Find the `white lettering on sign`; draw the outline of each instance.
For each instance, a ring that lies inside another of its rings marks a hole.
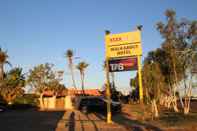
[[[120,70],[118,71],[123,71],[124,69],[124,65],[120,63],[121,64],[110,64],[111,70],[113,71]]]

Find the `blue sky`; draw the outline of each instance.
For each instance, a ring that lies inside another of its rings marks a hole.
[[[142,37],[143,53],[144,51],[143,57],[146,56],[147,52],[159,47],[162,41],[161,37],[155,28],[155,24],[159,21],[165,21],[164,13],[166,9],[174,9],[177,13],[177,17],[180,18],[185,17],[191,20],[197,19],[197,0],[164,0],[166,1],[158,0],[140,0],[136,1],[132,0],[0,0],[0,45],[3,49],[8,50],[9,60],[13,66],[19,66],[23,68],[25,73],[31,68],[38,64],[49,62],[55,64],[55,68],[61,70],[65,70],[64,81],[65,85],[69,87],[72,85],[66,60],[63,55],[67,49],[73,49],[76,56],[81,58],[74,61],[77,64],[80,60],[84,60],[90,64],[86,73],[86,88],[100,88],[105,81],[104,74],[102,70],[102,66],[104,58],[104,30],[108,29],[113,33],[125,32],[134,30],[136,25],[143,25]],[[126,72],[122,73],[116,73],[116,83],[118,87],[123,90],[127,90],[129,87],[129,78],[135,76],[135,72]],[[75,73],[78,86],[80,86],[79,72],[76,69]]]

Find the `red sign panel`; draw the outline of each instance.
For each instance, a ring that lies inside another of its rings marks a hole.
[[[109,60],[109,71],[112,72],[117,72],[126,71],[137,70],[137,57],[131,57],[133,58],[129,58],[113,59]]]

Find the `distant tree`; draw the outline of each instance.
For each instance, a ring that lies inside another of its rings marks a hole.
[[[90,65],[88,64],[87,63],[82,61],[83,62],[77,63],[79,64],[75,67],[80,71],[81,81],[81,87],[83,91],[83,94],[85,94],[84,89],[84,83],[85,73],[85,69]]]
[[[159,100],[163,98],[161,98],[162,96],[163,90],[165,90],[165,79],[163,75],[161,70],[160,65],[156,59],[156,52],[152,51],[153,52],[149,52],[147,58],[146,56],[143,68],[143,79],[144,87],[146,90],[146,95],[151,102],[152,106],[152,112],[153,112],[155,117],[157,117],[159,116],[158,109]]]
[[[53,65],[48,63],[44,64],[41,64],[35,67],[29,71],[29,75],[27,81],[27,82],[35,91],[40,97],[39,99],[40,103],[40,107],[43,108],[44,104],[43,102],[43,98],[44,90],[45,92],[48,88],[49,90],[49,83],[55,79],[55,74],[52,69]]]
[[[47,83],[47,89],[45,89],[53,92],[53,96],[56,97],[59,95],[57,94],[62,94],[63,91],[64,93],[66,88],[63,84],[59,84],[61,83],[56,79],[52,80],[51,81]]]
[[[130,94],[130,99],[133,99],[134,102],[138,101],[139,97],[139,93],[138,80],[138,76],[135,77],[130,79],[130,86],[132,90]]]
[[[123,96],[121,92],[120,91],[116,91],[118,90],[112,86],[114,85],[111,83],[109,84],[110,88],[110,91],[111,95],[110,96],[113,101],[117,101],[121,102],[121,96]],[[100,92],[104,98],[105,96],[106,98],[106,93],[107,85],[106,82],[102,87],[101,91]]]
[[[73,54],[74,56],[73,50],[69,49],[68,49],[65,54],[65,56],[68,60],[68,65],[71,72],[72,79],[73,83],[73,87],[76,89],[77,89],[76,86],[74,75],[73,64]]]
[[[136,88],[137,84],[137,82],[135,78],[131,78],[133,79],[130,79],[130,86]]]
[[[138,75],[137,73],[135,77],[130,79],[130,87],[133,89],[131,90],[136,90],[138,87]]]
[[[115,72],[110,72],[111,79],[112,87],[115,88],[116,88],[115,81]]]
[[[3,78],[3,83],[0,88],[0,91],[1,95],[5,101],[9,104],[12,104],[13,100],[18,96],[19,96],[23,95],[24,91],[25,83],[25,78],[23,73],[22,75],[22,68],[14,68],[12,69],[8,72],[5,74],[4,80]]]
[[[109,72],[109,75],[111,79],[110,82],[112,85],[110,85],[114,88],[116,88],[115,81],[115,72]],[[106,61],[104,61],[103,68],[103,69],[106,73]]]

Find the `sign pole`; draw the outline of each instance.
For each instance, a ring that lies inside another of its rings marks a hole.
[[[109,73],[109,61],[107,57],[106,60],[106,79],[107,87],[106,91],[107,101],[107,123],[112,123],[111,116],[111,95],[110,88]]]
[[[139,90],[139,96],[140,102],[142,105],[143,101],[143,92],[142,81],[141,68],[141,56],[139,55],[137,56],[138,66],[138,76]]]
[[[109,72],[109,59],[106,55],[106,61],[105,59],[106,65],[106,85],[107,85],[106,89],[107,103],[107,123],[112,123],[111,116],[111,98],[110,87]],[[109,35],[110,33],[111,32],[107,31],[106,30],[105,35]]]
[[[127,68],[129,64],[132,64],[132,62],[128,63],[127,61],[123,60],[120,61],[125,64],[120,64],[114,61],[113,62],[110,60],[113,60],[110,58],[120,58],[133,57],[133,56],[137,57],[137,61],[138,71],[139,93],[140,103],[144,104],[143,103],[143,90],[142,85],[141,66],[141,57],[142,53],[141,40],[141,28],[140,26],[139,30],[132,32],[126,32],[118,34],[111,34],[110,36],[110,31],[106,31],[105,34],[105,41],[106,53],[105,51],[106,59],[106,87],[107,105],[107,123],[111,123],[112,122],[111,117],[111,100],[109,74],[110,70],[111,72],[116,71],[124,71],[127,69],[128,71],[128,68],[124,69],[126,66]],[[109,64],[111,68],[109,70]],[[112,62],[112,63],[108,63],[111,62]]]

